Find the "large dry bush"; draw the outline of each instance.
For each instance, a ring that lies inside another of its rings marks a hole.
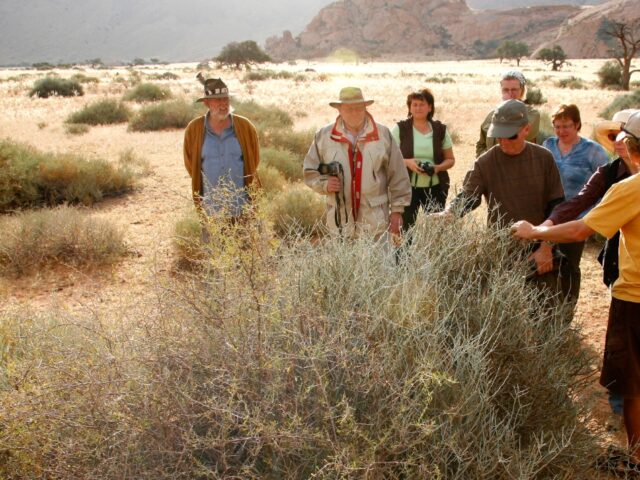
[[[173,100],[160,102],[144,106],[134,115],[129,124],[129,130],[138,132],[147,131],[153,131],[173,129],[182,129],[186,127],[190,121],[199,115],[204,113],[200,105],[189,103],[181,98]]]
[[[59,207],[53,210],[42,210],[17,214],[0,218],[0,229],[3,233],[0,237],[0,273],[7,275],[16,276],[31,272],[44,266],[53,265],[85,266],[112,263],[124,254],[126,250],[121,230],[105,221],[91,218],[77,209],[69,207]]]
[[[133,189],[140,173],[127,162],[112,163],[100,159],[92,160],[76,155],[41,152],[28,145],[6,140],[0,140],[0,166],[4,174],[0,177],[0,212],[36,206],[55,205],[62,203],[79,203],[90,205],[108,196],[120,195]]]
[[[79,110],[73,113],[66,118],[66,123],[71,124],[104,125],[123,123],[127,122],[131,114],[130,110],[121,102],[115,99],[106,98],[90,103],[84,106]]]
[[[581,346],[579,333],[563,324],[561,312],[548,307],[525,281],[527,262],[514,260],[515,245],[506,234],[463,222],[448,224],[419,221],[413,240],[399,252],[367,240],[351,242],[328,240],[314,244],[300,238],[274,243],[258,220],[233,224],[211,223],[212,237],[198,273],[166,281],[154,304],[135,303],[123,319],[69,318],[61,314],[42,318],[6,311],[0,320],[4,340],[0,381],[0,477],[11,478],[189,478],[298,479],[373,478],[510,479],[589,478],[588,467],[597,452],[580,399],[590,360]]]

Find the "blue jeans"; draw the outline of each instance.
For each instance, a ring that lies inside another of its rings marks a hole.
[[[621,395],[615,394],[609,391],[608,394],[608,398],[609,404],[614,414],[622,414],[623,412],[624,399]]]

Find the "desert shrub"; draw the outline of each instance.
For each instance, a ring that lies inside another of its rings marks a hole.
[[[586,89],[587,87],[582,79],[574,76],[570,76],[570,77],[559,79],[556,84],[559,88],[580,89]]]
[[[287,180],[281,171],[275,167],[262,161],[258,169],[258,174],[262,188],[266,195],[268,196],[276,194],[282,191],[287,184]]]
[[[261,146],[265,146],[289,151],[301,158],[305,156],[313,140],[315,132],[312,130],[297,131],[289,129],[271,129],[265,128],[258,131]]]
[[[75,208],[65,206],[54,209],[26,212],[0,218],[0,228],[4,234],[0,237],[0,272],[5,275],[18,276],[31,272],[44,266],[59,264],[74,266],[99,265],[113,262],[123,255],[126,251],[122,232],[106,221],[88,217],[85,213]]]
[[[428,77],[423,80],[427,83],[440,83],[444,84],[449,83],[455,83],[455,81],[452,77],[446,76],[430,76],[432,77]]]
[[[528,87],[526,92],[525,103],[532,105],[540,105],[545,104],[547,100],[544,96],[540,89],[536,87]]]
[[[286,190],[270,199],[267,208],[267,218],[272,221],[275,233],[281,236],[286,236],[294,232],[303,235],[320,235],[323,231],[323,220],[325,209],[325,199],[303,184],[298,183],[291,186]]]
[[[304,80],[306,77],[304,75],[296,74],[292,72],[281,70],[282,71],[266,70],[252,70],[245,73],[242,80],[243,82],[254,81],[262,81],[272,79],[297,79],[300,77]]]
[[[101,81],[96,77],[92,76],[88,76],[82,73],[77,73],[71,76],[71,80],[77,81],[81,84],[97,84]]]
[[[65,133],[69,134],[70,135],[82,135],[88,133],[90,129],[89,125],[85,124],[65,124],[64,127]]]
[[[155,74],[155,73],[146,75],[148,76],[146,77],[151,80],[179,80],[180,76],[171,72],[164,72],[160,74]]]
[[[165,100],[171,98],[171,91],[167,88],[151,83],[140,83],[132,89],[126,92],[123,99],[127,101],[144,102],[151,102]]]
[[[294,122],[290,115],[284,110],[273,105],[269,105],[263,106],[252,100],[247,101],[233,101],[234,112],[239,115],[249,118],[259,130],[272,130],[288,128],[292,127]]]
[[[88,206],[107,196],[119,195],[132,190],[136,182],[137,174],[131,167],[121,164],[113,164],[104,160],[91,160],[75,155],[43,153],[29,146],[3,139],[0,143],[0,167],[3,171],[0,181],[0,212],[4,212],[29,207],[52,205],[63,203],[80,203]]]
[[[630,93],[618,96],[603,110],[599,114],[602,118],[610,119],[618,111],[626,109],[640,109],[640,88]]]
[[[35,96],[41,98],[47,98],[54,95],[66,97],[75,96],[81,96],[85,94],[81,84],[76,80],[65,79],[49,76],[38,80],[37,79],[28,95],[31,97]]]
[[[527,262],[512,262],[514,245],[506,232],[495,232],[464,222],[429,224],[422,219],[414,232],[415,238],[399,255],[365,238],[350,243],[338,240],[269,242],[256,222],[238,224],[215,237],[201,270],[161,282],[162,292],[153,303],[133,306],[122,319],[92,314],[87,318],[55,311],[46,315],[2,311],[0,325],[5,340],[0,395],[0,443],[3,449],[0,476],[7,478],[160,478],[332,479],[337,478],[529,479],[592,478],[588,469],[598,451],[581,398],[590,360],[580,341],[580,331],[564,325],[557,310],[545,308],[526,282]]]
[[[287,150],[282,150],[278,148],[270,147],[265,147],[261,149],[261,164],[275,168],[289,180],[301,180],[303,172],[303,165],[301,157]]]
[[[140,109],[130,121],[129,130],[134,131],[152,131],[172,129],[180,129],[185,128],[190,121],[197,116],[203,113],[202,107],[197,104],[192,104],[187,102],[183,99],[177,99],[169,101],[147,105]]]
[[[539,132],[537,138],[537,143],[540,144],[546,139],[554,135],[554,130],[552,121],[549,112],[545,110],[541,110],[540,115]]]
[[[127,122],[131,114],[130,110],[121,101],[106,98],[86,105],[80,110],[73,113],[66,119],[66,123],[73,124],[102,125],[122,123]]]
[[[173,246],[181,260],[191,261],[202,258],[202,245],[201,241],[202,235],[202,230],[201,223],[195,208],[190,208],[188,212],[179,219],[174,226],[173,238],[172,239]]]
[[[599,80],[600,87],[605,88],[620,88],[622,80],[622,69],[618,62],[614,60],[609,60],[603,64],[597,73]]]

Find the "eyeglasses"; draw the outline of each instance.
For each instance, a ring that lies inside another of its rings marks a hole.
[[[573,123],[559,124],[554,124],[553,126],[554,130],[569,130],[575,128],[575,123],[571,122]]]
[[[611,132],[609,133],[608,133],[607,137],[610,141],[615,142],[618,134],[620,132]]]

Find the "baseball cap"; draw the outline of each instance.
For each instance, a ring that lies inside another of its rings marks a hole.
[[[616,139],[618,142],[626,137],[633,137],[636,141],[640,141],[640,111],[637,111],[633,114],[632,114],[622,128]]]
[[[529,123],[527,109],[526,105],[522,102],[514,99],[510,99],[503,102],[494,110],[490,126],[487,132],[487,137],[498,138],[509,138],[517,134],[521,128]]]

